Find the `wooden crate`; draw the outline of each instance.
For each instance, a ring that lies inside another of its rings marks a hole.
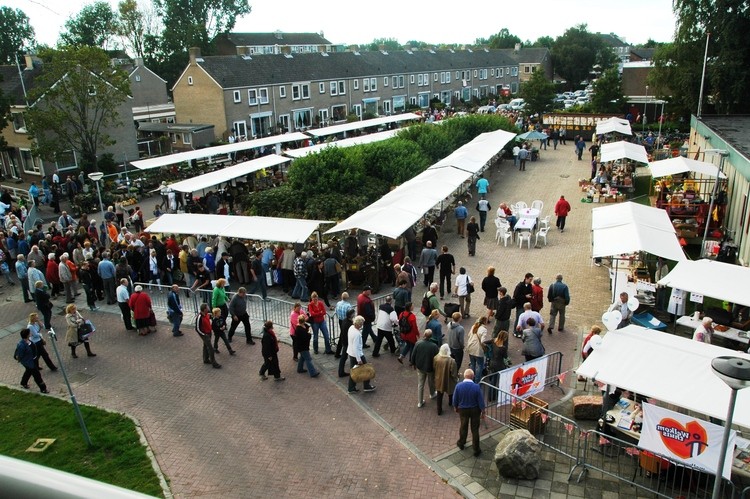
[[[545,423],[542,419],[542,414],[548,406],[548,403],[531,395],[525,399],[528,403],[524,409],[520,401],[511,409],[510,420],[511,427],[525,429],[534,434],[539,434],[544,432]]]

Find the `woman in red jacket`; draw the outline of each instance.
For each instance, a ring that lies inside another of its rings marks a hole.
[[[53,298],[57,297],[60,292],[62,286],[59,277],[59,272],[58,263],[56,262],[56,258],[55,253],[49,253],[48,258],[45,276],[47,281],[50,286],[51,290],[51,297]]]
[[[154,331],[151,330],[149,324],[152,308],[152,303],[150,297],[143,290],[142,286],[138,285],[135,289],[129,300],[129,308],[133,311],[133,315],[139,335],[144,336]]]
[[[404,343],[403,344],[401,352],[397,360],[403,364],[403,358],[409,356],[413,348],[419,337],[419,332],[416,317],[412,312],[413,308],[413,302],[407,302],[404,310],[399,317],[400,336]]]
[[[317,292],[313,292],[311,295],[311,300],[308,305],[308,310],[313,332],[313,347],[315,354],[319,354],[319,344],[318,340],[319,332],[322,332],[324,340],[325,350],[325,354],[334,354],[334,352],[331,348],[330,337],[326,321],[326,306],[319,298]]]
[[[556,223],[556,227],[562,232],[564,232],[566,218],[571,209],[571,207],[567,200],[561,195],[554,208],[554,212],[557,217]]]

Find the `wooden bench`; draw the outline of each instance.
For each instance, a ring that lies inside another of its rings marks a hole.
[[[587,395],[585,396],[577,396],[573,397],[573,411],[574,419],[579,420],[597,420],[601,417],[602,407],[602,396],[597,396]]]

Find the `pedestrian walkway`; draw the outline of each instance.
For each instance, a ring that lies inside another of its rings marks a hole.
[[[297,372],[290,347],[283,345],[279,354],[285,382],[261,381],[256,373],[261,363],[260,344],[247,345],[235,336],[236,356],[229,356],[222,345],[218,360],[224,367],[217,371],[201,363],[201,345],[186,317],[185,337],[173,338],[166,323],[159,323],[159,332],[142,338],[124,330],[117,307],[105,306],[93,313],[82,306],[82,313],[98,326],[92,346],[98,357],[73,359],[62,347],[64,363],[78,381],[73,385],[79,402],[125,412],[137,418],[176,497],[244,497],[248,496],[323,497],[402,497],[509,496],[560,497],[560,493],[583,496],[582,485],[568,484],[551,461],[545,464],[545,477],[527,485],[500,481],[491,466],[496,427],[484,428],[483,454],[479,460],[455,447],[459,417],[451,410],[438,417],[434,400],[417,409],[417,373],[388,354],[370,360],[378,371],[376,392],[347,395],[345,381],[337,377],[337,360],[332,356],[312,355],[323,374],[315,379]],[[576,161],[571,147],[543,150],[540,161],[530,162],[523,173],[506,160],[487,174],[491,187],[489,199],[494,213],[500,202],[544,200],[543,216],[549,214],[562,193],[573,205],[564,234],[551,229],[547,245],[536,248],[496,245],[491,219],[477,246],[477,257],[469,257],[465,240],[455,235],[455,222],[450,215],[439,235],[438,245],[445,244],[478,285],[491,264],[504,285],[511,290],[527,271],[542,278],[544,289],[562,272],[572,294],[565,331],[543,337],[547,352],[563,351],[564,370],[577,365],[579,335],[597,321],[609,302],[607,270],[590,265],[590,225],[592,205],[580,203],[578,178],[588,176],[588,163]],[[17,339],[9,325],[19,325],[33,308],[20,302],[20,290],[5,287],[0,312],[7,336],[0,335],[0,355],[8,360]],[[0,382],[17,387],[21,373],[15,362],[0,363]],[[65,397],[61,375],[44,370],[43,374],[54,396]],[[467,328],[484,310],[479,285],[471,304],[471,317],[463,321]],[[510,352],[513,362],[521,362],[520,341],[511,337]],[[587,496],[607,495],[603,486],[585,482]],[[56,314],[52,321],[61,339],[64,335],[64,318]],[[467,206],[475,216],[476,196]],[[425,291],[421,284],[414,290],[417,296]],[[541,313],[548,320],[548,303]]]

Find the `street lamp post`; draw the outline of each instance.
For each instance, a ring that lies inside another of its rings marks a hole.
[[[725,159],[729,154],[727,150],[712,150],[710,149],[705,151],[705,153],[716,153],[720,154],[720,163],[713,189],[709,206],[709,210],[706,217],[704,233],[701,248],[701,252],[705,252],[705,243],[708,235],[709,227],[711,221],[718,189],[724,167]]]
[[[642,132],[645,131],[646,121],[646,114],[647,108],[648,96],[649,86],[647,85],[645,86],[646,94],[644,104],[644,109],[642,119]]]
[[[93,172],[88,174],[88,178],[96,184],[97,193],[100,206],[100,208],[102,219],[102,223],[104,220],[104,207],[102,201],[100,189],[100,182],[103,177],[103,172]]]
[[[750,387],[750,361],[743,358],[727,356],[722,356],[712,359],[711,364],[713,372],[730,387],[731,393],[727,415],[724,426],[724,432],[719,457],[719,461],[712,496],[713,499],[719,499],[722,481],[722,474],[726,459],[726,455],[737,394],[738,390]]]

